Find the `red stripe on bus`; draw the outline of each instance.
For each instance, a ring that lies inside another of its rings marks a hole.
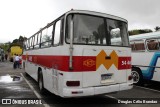
[[[43,66],[47,67],[48,68],[52,68],[60,70],[66,72],[70,71],[69,68],[69,56],[52,56],[36,55],[24,55],[22,56],[23,60],[27,60],[26,59],[30,62]],[[72,72],[84,72],[82,71],[87,72],[87,71],[89,72],[94,71],[92,72],[96,71],[96,56],[73,56],[73,68]],[[131,69],[131,65],[128,64],[128,65],[125,65],[125,62],[123,64],[123,61],[126,61],[128,62],[131,60],[131,57],[119,57],[118,66],[117,70],[127,69]]]

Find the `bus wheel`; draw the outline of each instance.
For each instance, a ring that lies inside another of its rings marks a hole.
[[[132,68],[132,69],[133,83],[136,85],[143,85],[143,79],[142,72],[137,68]]]
[[[44,89],[45,91],[44,87],[43,78],[42,71],[40,71],[38,77],[38,82],[41,95],[42,94],[44,94]]]

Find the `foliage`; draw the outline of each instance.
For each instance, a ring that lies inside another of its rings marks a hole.
[[[12,43],[10,44],[9,48],[13,46],[21,46],[19,47],[23,48],[23,42],[28,38],[21,36],[20,35],[18,39],[14,39]],[[8,50],[9,52],[9,49]]]
[[[135,35],[147,33],[154,32],[150,29],[137,29],[129,31],[129,35],[132,36],[130,35]]]
[[[22,45],[19,43],[14,43],[10,44],[10,47],[15,46],[20,46],[22,49]]]
[[[8,43],[4,43],[6,44],[1,44],[1,46],[0,47],[5,51],[3,52],[7,52],[10,46]]]
[[[12,43],[18,43],[20,41],[18,39],[14,39]]]
[[[158,27],[157,25],[154,29],[156,30],[154,31],[159,31],[160,29],[159,25]]]

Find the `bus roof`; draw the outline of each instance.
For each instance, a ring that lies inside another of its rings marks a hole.
[[[67,12],[66,11],[66,15],[71,13],[75,13],[88,14],[98,16],[105,17],[117,20],[123,21],[127,23],[129,22],[125,19],[117,16],[116,16],[104,13],[92,11],[84,10],[71,10]]]
[[[97,12],[93,11],[83,10],[73,10],[73,9],[65,13],[53,21],[49,23],[45,26],[39,30],[34,34],[30,37],[28,38],[30,38],[38,33],[42,30],[46,28],[47,28],[47,26],[53,23],[58,19],[64,16],[67,16],[68,14],[75,13],[87,14],[92,15],[103,17],[109,18],[121,21],[128,23],[128,21],[126,19],[116,16],[104,13]]]
[[[154,32],[142,34],[137,35],[129,36],[129,40],[132,41],[136,40],[149,39],[156,38],[160,38],[160,31],[156,31],[158,32]]]

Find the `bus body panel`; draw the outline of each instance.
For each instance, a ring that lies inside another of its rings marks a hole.
[[[119,66],[123,63],[121,62],[123,61],[119,62],[119,57],[124,57],[129,56],[126,50],[117,50],[116,48],[108,49],[98,49],[92,48],[94,49],[84,49],[83,52],[83,56],[94,56],[96,57],[96,61],[93,60],[89,58],[84,60],[83,63],[83,67],[89,67],[96,66],[95,71],[91,72],[83,72],[83,87],[94,86],[106,85],[115,84],[123,83],[127,82],[127,70],[126,68],[121,70],[120,71]],[[104,78],[109,78],[105,80],[101,80]],[[129,66],[130,64],[130,60],[128,60]],[[124,65],[127,66],[127,65],[128,64]]]
[[[152,80],[157,81],[159,81],[160,83],[160,69],[159,68],[155,68],[154,72],[155,70]],[[158,58],[156,65],[158,67],[160,67],[160,58]]]
[[[44,87],[51,92],[62,97],[69,97],[67,92],[64,92],[64,90],[76,91],[77,90],[83,90],[83,88],[87,88],[87,92],[83,91],[85,93],[78,95],[74,95],[70,94],[70,95],[75,96],[83,96],[101,94],[104,92],[106,93],[123,90],[125,89],[129,89],[133,86],[128,86],[133,83],[131,82],[133,81],[128,81],[128,76],[131,75],[130,68],[127,68],[127,65],[131,65],[130,64],[131,59],[125,60],[130,62],[126,63],[125,68],[126,69],[118,70],[114,64],[111,64],[107,71],[106,67],[102,63],[97,70],[93,71],[94,70],[90,70],[90,66],[87,70],[85,64],[86,58],[96,58],[97,56],[101,51],[104,51],[107,55],[112,57],[116,57],[113,54],[113,56],[110,54],[114,51],[119,55],[117,56],[125,57],[129,57],[130,55],[130,48],[127,49],[119,46],[119,50],[117,50],[112,47],[108,47],[108,48],[104,50],[99,48],[99,46],[95,46],[94,48],[91,46],[87,49],[82,46],[74,45],[75,52],[73,57],[76,58],[72,61],[76,61],[73,64],[73,71],[69,71],[69,67],[68,66],[68,71],[63,71],[60,69],[66,69],[64,68],[57,68],[64,65],[70,62],[67,60],[59,59],[55,60],[55,57],[60,56],[64,56],[69,58],[69,54],[67,57],[68,52],[66,52],[66,51],[68,47],[67,44],[62,50],[62,47],[54,47],[42,49],[45,51],[41,51],[41,49],[37,50],[32,50],[24,53],[24,57],[26,57],[25,64],[25,71],[33,78],[37,81],[38,81],[38,68],[41,68],[43,75],[44,83]],[[79,86],[75,88],[71,88],[66,85],[67,81],[80,81],[80,86]],[[113,76],[111,80],[103,81],[101,79],[103,74],[112,74]],[[52,61],[50,62],[45,62],[48,63],[46,67],[40,60],[43,60],[42,56],[43,57],[45,57],[45,60],[49,59]],[[89,87],[93,87],[96,86],[107,86],[107,87],[99,88],[88,88]],[[124,88],[123,85],[120,88],[120,84],[126,84]],[[112,86],[113,84],[113,89],[109,88],[111,84]],[[92,91],[90,90],[94,90],[95,91],[91,92],[88,93],[88,91]],[[109,90],[105,91],[107,90],[105,89],[111,89]],[[98,92],[99,90],[103,92]],[[80,71],[80,70],[84,70],[85,71]],[[104,58],[107,56],[103,56]],[[79,56],[81,60],[79,60]],[[78,65],[82,65],[82,67],[80,66]],[[97,51],[93,50],[96,49]],[[63,61],[68,61],[66,62]],[[121,63],[122,65],[122,60]],[[76,67],[79,66],[78,68]]]
[[[160,71],[158,67],[160,67],[159,59],[160,55],[159,52],[144,52],[146,53],[142,52],[137,53],[139,52],[133,52],[132,54],[133,58],[132,56],[133,62],[132,60],[132,65],[140,67],[141,70],[144,78],[145,79],[159,81],[160,81],[160,79],[157,77],[160,75]],[[156,67],[158,68],[155,68]]]
[[[121,83],[123,84],[118,84],[105,86],[97,87],[89,87],[78,89],[80,88],[64,88],[63,90],[63,94],[64,96],[62,97],[76,97],[87,96],[91,96],[96,95],[109,93],[121,91],[126,90],[132,89],[130,88],[134,87],[130,84],[132,83]],[[79,92],[79,94],[72,94],[72,92]]]

